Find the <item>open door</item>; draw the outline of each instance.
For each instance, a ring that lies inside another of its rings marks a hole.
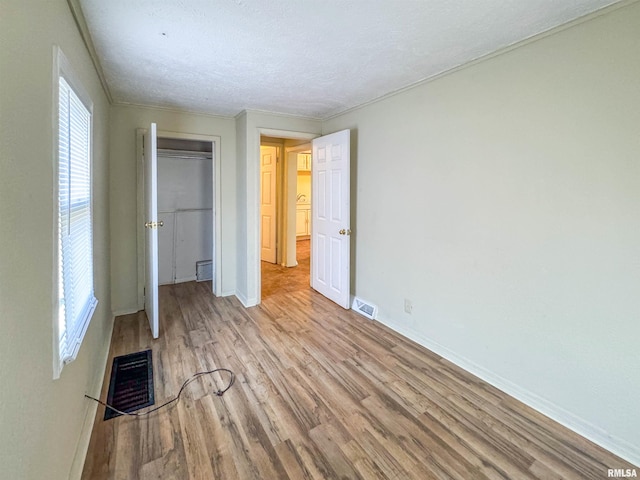
[[[348,129],[312,140],[312,221],[311,236],[312,242],[311,287],[347,310],[350,306],[350,133]]]
[[[146,253],[145,298],[145,310],[150,326],[153,338],[158,338],[159,334],[158,279],[158,227],[162,226],[162,222],[158,222],[157,207],[157,143],[156,124],[152,123],[144,138],[144,178],[145,212],[146,216],[145,229]]]
[[[260,146],[261,168],[261,204],[260,208],[261,222],[261,260],[271,263],[276,263],[276,236],[277,232],[276,215],[277,208],[276,199],[277,148],[273,146]]]

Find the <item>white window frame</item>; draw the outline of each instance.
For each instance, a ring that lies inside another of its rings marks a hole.
[[[53,73],[53,119],[54,163],[53,167],[54,175],[54,193],[53,197],[54,223],[54,240],[53,323],[53,379],[59,378],[64,366],[76,359],[81,344],[97,305],[97,300],[94,293],[93,256],[93,146],[92,138],[93,126],[93,102],[78,79],[66,57],[58,46],[54,46]],[[60,78],[63,78],[70,88],[70,94],[75,96],[86,109],[89,115],[87,147],[89,176],[89,224],[90,236],[88,256],[88,266],[90,270],[90,291],[88,298],[75,322],[68,328],[67,321],[61,316],[60,285],[61,263],[60,208],[59,173],[61,145],[59,144],[60,134]],[[67,328],[73,334],[68,338]]]

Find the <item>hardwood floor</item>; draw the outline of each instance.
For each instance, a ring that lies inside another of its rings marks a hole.
[[[118,317],[114,330],[110,357],[153,348],[156,405],[174,397],[184,380],[197,371],[223,367],[232,369],[237,377],[235,385],[221,398],[213,394],[227,379],[202,377],[188,386],[179,403],[144,418],[120,417],[103,422],[104,408],[99,406],[82,479],[88,479],[393,479],[607,479],[607,468],[634,468],[626,462],[518,402],[434,354],[385,327],[339,307],[309,289],[269,295],[260,306],[246,309],[234,298],[213,298],[207,284],[194,282],[160,287],[161,337],[153,341],[143,313]],[[101,399],[105,398],[110,371],[106,373]]]
[[[310,239],[305,240],[300,240],[296,242],[296,257],[298,264],[296,267],[286,267],[261,261],[262,286],[262,300],[277,294],[288,293],[300,290],[305,290],[310,288]]]

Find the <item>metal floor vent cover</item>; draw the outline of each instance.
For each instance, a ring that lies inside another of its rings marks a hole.
[[[352,304],[351,308],[355,311],[368,318],[373,320],[376,318],[378,309],[377,306],[374,305],[357,297],[355,297]]]
[[[196,280],[199,282],[212,280],[213,277],[212,260],[207,260],[201,261],[196,262]]]
[[[131,412],[154,404],[154,397],[152,351],[148,350],[126,355],[114,357],[107,399],[106,403],[124,412]],[[105,409],[104,421],[121,415],[108,407]]]

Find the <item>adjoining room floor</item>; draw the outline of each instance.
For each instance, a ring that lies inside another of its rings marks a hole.
[[[222,397],[214,394],[227,377],[202,377],[186,388],[180,402],[144,418],[120,417],[103,422],[104,406],[98,409],[82,479],[89,480],[124,479],[188,480],[193,479],[428,479],[604,479],[608,468],[633,468],[628,463],[552,421],[418,345],[379,324],[337,306],[309,288],[281,295],[267,296],[259,307],[244,308],[235,297],[215,298],[207,284],[194,282],[160,287],[161,338],[152,340],[144,313],[123,316],[116,319],[108,366],[115,356],[151,348],[153,352],[156,404],[161,404],[176,395],[183,381],[196,372],[225,366],[237,374],[235,385]],[[104,399],[110,372],[106,372],[102,395]]]
[[[287,267],[262,261],[261,264],[262,286],[262,299],[281,293],[289,293],[300,290],[306,290],[310,288],[310,240],[300,240],[296,242],[296,257],[299,264],[295,267]]]

